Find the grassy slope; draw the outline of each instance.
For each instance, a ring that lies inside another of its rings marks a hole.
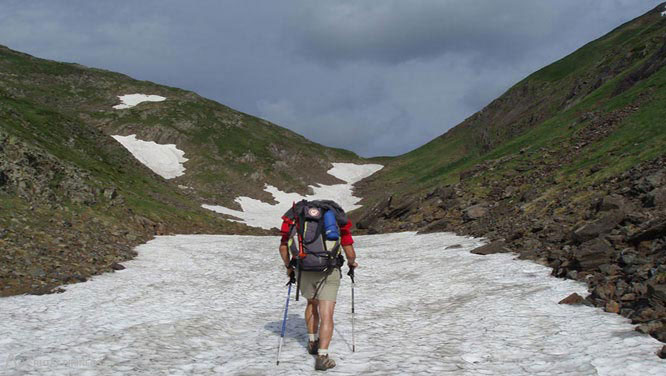
[[[265,181],[284,190],[306,191],[309,184],[336,182],[335,178],[325,173],[331,162],[363,160],[351,152],[321,146],[283,128],[183,90],[132,79],[121,74],[35,58],[0,46],[0,250],[0,296],[27,292],[42,293],[60,284],[74,282],[110,270],[112,264],[134,257],[132,248],[157,234],[180,233],[266,233],[224,220],[220,215],[199,207],[203,203],[233,204],[233,198],[246,194],[270,201],[263,189]],[[177,144],[187,159],[185,176],[166,181],[141,164],[109,135],[134,133],[143,140]],[[117,96],[132,93],[158,94],[167,97],[165,102],[141,104],[131,109],[119,111],[111,107],[119,102]]]
[[[314,182],[329,183],[337,181],[325,172],[333,161],[362,161],[356,154],[341,149],[329,148],[312,142],[297,134],[266,121],[240,112],[187,91],[132,79],[121,74],[69,64],[39,59],[0,47],[0,67],[5,74],[0,76],[0,80],[8,89],[8,96],[28,102],[72,118],[77,118],[107,134],[136,134],[139,139],[155,141],[159,143],[174,143],[185,152],[187,173],[172,182],[193,187],[200,198],[230,204],[235,197],[246,194],[269,199],[263,192],[264,181],[282,189],[303,192]],[[131,93],[159,94],[168,98],[165,102],[145,103],[127,110],[115,110],[111,107],[119,102],[117,96]]]
[[[620,95],[615,95],[618,87],[625,78],[656,54],[664,43],[663,33],[666,29],[666,18],[659,17],[659,8],[620,27],[603,37],[586,45],[570,55],[536,72],[517,84],[485,108],[445,134],[425,145],[396,159],[374,179],[367,189],[369,194],[387,183],[398,187],[398,192],[423,191],[437,185],[456,182],[460,173],[485,161],[519,154],[521,149],[536,150],[543,148],[557,148],[557,143],[570,141],[578,131],[590,123],[581,119],[581,115],[590,112],[607,113],[633,102],[640,94],[649,92],[650,96],[637,112],[623,120],[616,132],[609,137],[599,140],[573,163],[564,167],[561,173],[562,178],[575,179],[577,170],[595,163],[603,163],[605,168],[597,177],[613,174],[661,154],[664,149],[664,69]],[[524,153],[523,163],[529,163],[530,153]]]

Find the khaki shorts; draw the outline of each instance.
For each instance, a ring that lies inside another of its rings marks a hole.
[[[336,301],[338,291],[340,284],[340,268],[333,268],[333,269],[325,272],[309,271],[303,271],[301,275],[300,286],[301,295],[307,299],[313,299],[331,301]]]

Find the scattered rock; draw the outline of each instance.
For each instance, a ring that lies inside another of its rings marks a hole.
[[[618,194],[612,194],[607,196],[606,196],[599,202],[597,210],[601,212],[616,210],[621,210],[625,212],[630,211],[631,204],[622,196]]]
[[[653,307],[654,306],[661,308],[662,310],[666,309],[666,285],[662,284],[655,284],[649,283],[647,286],[647,293],[648,299]]]
[[[615,313],[619,313],[621,307],[619,303],[615,301],[610,301],[606,304],[606,306],[605,308],[606,312]]]
[[[660,220],[647,223],[644,227],[636,232],[629,236],[628,241],[635,244],[648,240],[652,240],[661,237],[666,236],[666,220]]]
[[[407,198],[406,200],[395,203],[396,200],[392,200],[391,205],[388,212],[385,216],[387,218],[398,218],[398,219],[402,218],[416,209],[418,205],[418,200],[415,198]]]
[[[467,208],[463,210],[463,220],[467,222],[468,221],[470,221],[478,219],[487,215],[488,214],[488,210],[484,205],[480,204],[479,205],[475,205]]]
[[[520,239],[523,237],[523,233],[519,231],[516,231],[509,236],[508,241],[512,242],[513,241]]]
[[[449,220],[445,219],[440,219],[436,221],[435,221],[428,225],[422,230],[419,231],[418,234],[422,234],[438,232],[442,232],[450,230]]]
[[[608,242],[600,238],[596,238],[580,245],[579,249],[574,252],[574,257],[581,269],[586,270],[597,268],[603,264],[609,263],[611,256],[614,252],[614,250]]]
[[[486,255],[500,253],[508,253],[513,252],[507,246],[505,242],[501,240],[498,240],[472,250],[471,253],[482,255]]]
[[[663,327],[663,323],[658,320],[654,320],[647,322],[640,325],[635,328],[635,330],[644,334],[649,334]]]
[[[658,351],[657,355],[662,359],[666,359],[666,345],[662,347],[661,350]]]
[[[657,207],[660,208],[664,208],[666,205],[666,188],[658,188],[651,191],[644,196],[642,200],[644,207],[649,208]]]
[[[117,192],[115,188],[105,188],[103,192],[103,194],[104,198],[108,200],[112,200],[116,198],[117,196]]]
[[[117,271],[122,270],[126,269],[125,268],[122,264],[115,262],[110,265],[110,268]]]
[[[577,293],[573,293],[568,296],[560,301],[558,304],[577,305],[581,304],[584,300],[584,298],[578,294]]]
[[[439,198],[444,201],[450,199],[455,198],[456,195],[455,190],[452,186],[448,185],[446,186],[439,187],[432,192],[429,196],[431,197],[435,197]]]
[[[586,224],[580,227],[573,232],[573,239],[578,242],[582,243],[595,238],[600,235],[607,233],[614,229],[625,218],[625,214],[620,210],[614,210],[603,216],[597,220]]]

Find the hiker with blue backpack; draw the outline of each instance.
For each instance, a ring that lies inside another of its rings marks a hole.
[[[281,230],[282,235],[279,252],[291,281],[296,281],[298,287],[296,291],[296,301],[300,292],[307,300],[305,318],[309,340],[308,345],[308,352],[313,355],[317,355],[315,362],[315,370],[326,370],[335,367],[335,361],[329,357],[328,349],[332,337],[334,326],[333,316],[342,273],[340,268],[346,263],[340,249],[344,250],[350,275],[353,284],[353,270],[358,266],[351,233],[352,224],[341,207],[333,201],[327,200],[308,201],[302,200],[285,213]],[[278,365],[280,348],[278,346]],[[289,296],[285,313],[288,307]]]

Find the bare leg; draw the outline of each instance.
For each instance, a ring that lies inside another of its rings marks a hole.
[[[318,301],[309,299],[308,300],[305,312],[305,318],[308,334],[312,334],[317,333],[319,325],[319,321],[320,319],[318,310],[317,305]]]
[[[320,300],[318,304],[319,315],[321,320],[321,323],[319,329],[319,349],[328,349],[332,336],[334,328],[334,324],[333,317],[335,306],[336,301]]]

